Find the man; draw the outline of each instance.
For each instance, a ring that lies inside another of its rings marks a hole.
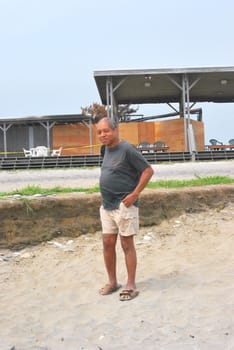
[[[134,243],[134,235],[137,234],[139,228],[138,211],[138,197],[149,181],[153,174],[153,170],[150,165],[137,149],[126,141],[120,140],[117,126],[110,118],[102,118],[97,125],[97,134],[100,141],[105,147],[105,152],[101,169],[100,184],[100,189],[102,197],[102,205],[100,209],[100,216],[102,225],[103,237],[103,251],[104,259],[109,281],[104,287],[99,290],[100,295],[106,295],[116,291],[121,287],[117,282],[116,269],[116,249],[117,235],[119,234],[122,248],[124,252],[127,271],[127,282],[124,288],[120,294],[120,301],[130,300],[138,295],[135,282],[137,259]]]

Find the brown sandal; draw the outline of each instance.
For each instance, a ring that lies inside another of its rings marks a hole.
[[[139,291],[131,289],[127,290],[129,289],[125,289],[121,291],[119,299],[121,301],[128,301],[134,299],[137,295],[138,297]]]
[[[111,294],[121,288],[121,285],[116,285],[114,286],[110,284],[107,284],[99,290],[99,294],[103,295],[107,295]]]

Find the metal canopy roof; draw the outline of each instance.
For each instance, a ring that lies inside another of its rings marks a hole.
[[[204,67],[202,68],[159,69],[131,70],[117,70],[95,71],[94,78],[103,104],[108,104],[106,83],[108,79],[111,79],[111,83],[113,87],[113,94],[116,104],[136,104],[181,102],[182,87],[182,83],[185,76],[189,83],[189,100],[194,103],[199,102],[234,102],[234,67]]]
[[[1,118],[0,116],[0,124],[25,124],[29,125],[30,124],[34,124],[46,122],[52,122],[58,124],[74,123],[78,123],[87,122],[91,120],[91,117],[82,115],[83,114],[70,114],[66,115],[51,115],[37,116],[17,117],[13,117]]]

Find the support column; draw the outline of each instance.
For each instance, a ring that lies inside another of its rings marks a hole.
[[[90,154],[93,154],[93,149],[92,134],[92,122],[90,118],[89,123],[84,122],[86,121],[81,122],[89,129],[89,138],[90,150]]]
[[[192,161],[194,157],[195,159],[196,145],[193,128],[190,117],[190,110],[195,103],[191,106],[190,105],[190,91],[197,83],[200,79],[199,77],[194,81],[190,84],[187,74],[183,74],[183,85],[184,107],[185,128],[186,138],[187,141],[186,146],[186,150],[190,152],[192,156]]]
[[[111,119],[117,126],[119,121],[118,106],[118,101],[116,101],[114,94],[117,89],[125,82],[127,78],[125,77],[118,82],[116,86],[113,86],[113,82],[111,77],[107,77],[106,82],[106,97],[107,113],[107,117]]]
[[[112,78],[110,77],[108,77],[106,81],[106,91],[107,109],[107,117],[111,119],[113,122],[118,123],[118,119],[116,115],[114,115],[115,104],[113,92],[113,87]]]
[[[174,79],[172,77],[168,76],[168,78],[174,85],[178,87],[181,92],[181,96],[179,108],[180,116],[180,118],[184,118],[184,145],[185,143],[184,151],[187,151],[188,149],[187,129],[186,107],[186,81],[185,74],[184,76],[183,74],[181,83],[179,83]]]
[[[32,148],[34,145],[34,126],[29,126],[28,129],[29,147],[30,148]]]
[[[182,118],[184,118],[184,133],[185,151],[189,151],[191,154],[196,151],[195,139],[194,138],[192,126],[190,119],[190,109],[193,107],[190,107],[190,89],[200,80],[199,76],[190,86],[190,83],[187,74],[183,74],[181,84],[179,84],[176,80],[169,76],[168,77],[169,80],[176,86],[181,90],[181,97],[179,109],[181,119]]]
[[[48,120],[46,123],[42,122],[40,122],[40,126],[41,125],[46,129],[47,135],[47,148],[51,148],[50,141],[50,130],[55,124],[55,122],[51,122],[51,124]]]
[[[186,105],[186,101],[187,93],[186,95],[187,90],[186,86],[187,82],[186,77],[184,74],[182,77],[182,110],[184,121],[184,138],[185,148],[185,152],[188,151],[188,144],[187,127],[187,122]]]
[[[0,128],[3,132],[4,148],[4,157],[7,158],[7,142],[6,133],[8,129],[12,126],[12,124],[8,124],[8,125],[5,123],[3,123],[1,127],[0,125]]]

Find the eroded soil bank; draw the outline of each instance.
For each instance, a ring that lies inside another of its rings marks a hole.
[[[19,198],[21,199],[9,198],[0,201],[0,248],[9,248],[20,249],[27,245],[33,245],[59,236],[70,237],[77,237],[83,234],[89,233],[93,233],[101,229],[99,217],[100,198],[100,194],[71,193],[64,195],[54,195],[43,197]],[[176,189],[144,190],[140,199],[140,226],[150,226],[160,224],[163,220],[178,216],[184,212],[191,213],[205,211],[211,208],[215,208],[221,210],[230,202],[234,202],[234,185],[221,185],[217,186],[208,186],[192,188]]]

